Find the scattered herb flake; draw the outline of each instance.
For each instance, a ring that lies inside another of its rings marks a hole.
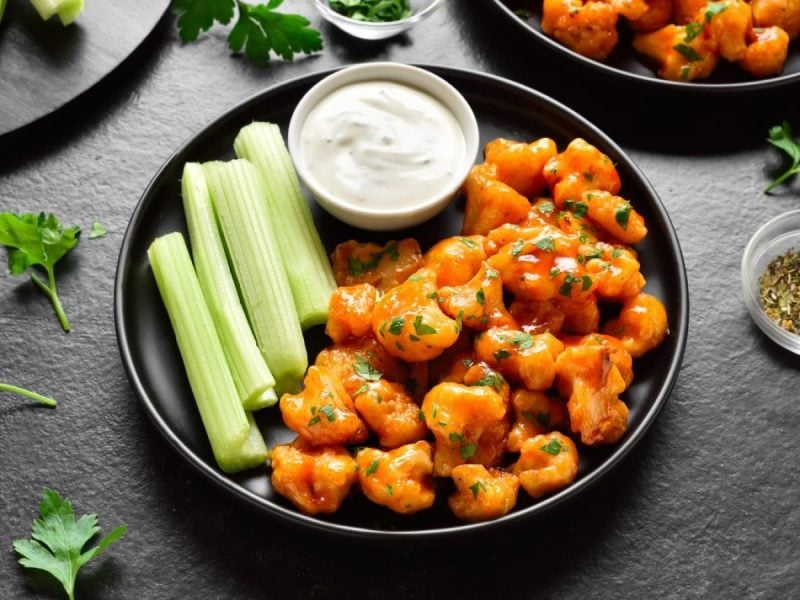
[[[368,476],[372,475],[377,469],[379,465],[381,459],[377,459],[372,461],[368,467],[365,472],[365,475]]]
[[[362,356],[357,354],[353,365],[353,369],[356,374],[363,379],[370,381],[377,381],[382,377],[382,373],[373,367],[369,362],[369,361]]]
[[[538,239],[534,244],[540,249],[547,252],[551,252],[555,251],[555,243],[552,237],[546,237]]]
[[[105,226],[99,222],[95,221],[92,226],[88,235],[88,239],[96,239],[104,237],[107,235],[107,230]]]
[[[423,323],[423,319],[422,315],[417,315],[413,323],[413,326],[416,334],[421,336],[424,335],[429,335],[436,334],[437,330],[433,327],[427,324]]]
[[[552,439],[546,444],[540,447],[540,451],[541,450],[551,455],[555,456],[562,452],[567,450],[563,443],[559,439]]]
[[[673,49],[682,55],[687,61],[692,62],[697,62],[702,60],[702,56],[692,47],[684,43],[678,43],[673,46]]]
[[[400,335],[405,324],[405,319],[402,317],[394,317],[391,321],[388,329],[389,333],[396,336]]]
[[[466,460],[472,458],[475,454],[477,450],[477,443],[470,443],[468,444],[463,444],[460,449],[460,455],[462,459]]]
[[[473,484],[469,486],[469,488],[473,495],[473,499],[477,499],[480,490],[486,491],[486,487],[482,480],[476,480]]]
[[[615,220],[620,226],[624,230],[626,230],[628,225],[629,221],[630,214],[632,209],[630,204],[628,202],[625,202],[616,210],[615,215]]]
[[[511,353],[509,351],[504,349],[496,350],[493,354],[494,359],[498,362],[499,362],[510,357],[511,357]]]
[[[485,303],[485,292],[483,288],[482,287],[476,292],[475,297],[478,304],[483,306]]]

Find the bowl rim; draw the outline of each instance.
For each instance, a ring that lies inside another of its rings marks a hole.
[[[373,29],[377,31],[385,29],[393,29],[399,26],[410,26],[425,18],[442,4],[444,0],[434,0],[427,6],[418,12],[414,12],[406,18],[393,21],[386,21],[376,22],[353,19],[333,10],[325,0],[314,0],[315,6],[321,14],[327,18],[344,23],[366,29]]]
[[[602,140],[606,148],[621,158],[654,201],[653,208],[665,222],[667,238],[676,255],[680,276],[677,282],[677,297],[676,350],[668,364],[663,386],[643,415],[641,424],[626,437],[600,466],[583,479],[521,511],[513,512],[491,521],[415,530],[374,530],[359,526],[327,522],[274,503],[265,508],[264,499],[252,491],[232,483],[221,471],[200,459],[167,423],[156,407],[145,386],[133,358],[132,344],[127,332],[125,288],[127,272],[133,267],[133,246],[139,229],[145,225],[141,216],[149,210],[154,201],[154,190],[173,164],[191,150],[199,136],[214,130],[236,113],[252,108],[263,96],[306,85],[342,68],[338,67],[310,73],[263,88],[224,110],[197,130],[193,131],[160,166],[144,189],[129,219],[120,248],[114,280],[114,313],[115,329],[120,357],[132,388],[157,430],[189,465],[226,493],[270,518],[278,519],[321,535],[354,540],[367,540],[385,542],[436,540],[497,532],[519,524],[573,500],[583,491],[595,486],[626,458],[653,424],[674,388],[683,359],[688,338],[689,316],[688,280],[682,251],[675,228],[664,205],[652,185],[632,158],[600,128],[561,102],[533,88],[493,74],[449,66],[414,63],[419,67],[443,76],[487,80],[522,91],[557,110]]]
[[[329,203],[335,210],[335,216],[346,221],[340,215],[345,214],[363,222],[387,219],[403,219],[397,228],[412,225],[412,216],[422,213],[426,220],[445,206],[462,185],[474,163],[480,148],[480,134],[476,116],[470,104],[458,90],[444,79],[428,70],[402,63],[379,61],[346,66],[336,70],[321,79],[306,92],[293,110],[287,133],[287,145],[298,175],[324,209]],[[376,80],[386,80],[417,89],[438,101],[453,114],[464,137],[464,156],[449,184],[442,192],[409,206],[385,209],[361,207],[341,199],[322,188],[308,170],[300,149],[300,136],[304,125],[311,111],[331,93],[348,85]],[[452,107],[453,103],[458,106],[458,114]],[[407,76],[396,80],[395,76]]]
[[[770,318],[766,314],[756,291],[761,273],[755,273],[756,264],[763,255],[768,255],[770,260],[778,256],[779,252],[771,253],[770,249],[776,244],[785,243],[787,236],[796,237],[797,251],[800,251],[800,209],[794,209],[780,214],[772,218],[760,226],[753,234],[749,240],[742,255],[741,266],[742,291],[745,305],[751,317],[765,335],[782,347],[796,354],[800,354],[800,335],[787,331]],[[797,227],[792,230],[784,232],[778,237],[774,237],[774,230],[788,221],[796,221]]]

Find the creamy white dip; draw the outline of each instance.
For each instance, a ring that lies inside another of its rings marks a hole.
[[[355,205],[389,211],[409,207],[446,192],[452,185],[456,171],[463,162],[465,149],[464,135],[454,115],[437,99],[412,87],[390,81],[368,81],[343,86],[326,97],[311,110],[303,125],[300,135],[301,157],[316,185],[342,201]]]

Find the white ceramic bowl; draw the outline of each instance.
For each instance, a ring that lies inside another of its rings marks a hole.
[[[319,13],[329,22],[343,31],[357,38],[368,40],[381,40],[397,35],[409,29],[429,16],[442,4],[444,0],[408,0],[413,14],[405,19],[387,22],[366,22],[347,17],[331,9],[328,0],[313,0]]]
[[[380,231],[395,230],[413,226],[428,220],[446,207],[459,191],[476,159],[479,148],[479,132],[475,115],[464,97],[452,86],[443,79],[424,69],[398,63],[379,62],[362,64],[342,69],[321,80],[306,93],[294,110],[288,130],[288,147],[300,178],[323,208],[338,219],[359,228]],[[426,93],[442,103],[454,116],[464,137],[464,147],[463,156],[459,157],[458,165],[443,192],[432,192],[431,196],[411,206],[373,207],[357,204],[345,197],[339,197],[319,184],[304,158],[300,140],[304,124],[309,114],[322,99],[343,86],[367,81],[389,81],[405,85]]]
[[[751,316],[762,331],[775,342],[796,354],[800,354],[800,336],[784,329],[766,315],[760,299],[760,290],[759,279],[773,259],[784,254],[791,249],[800,252],[800,210],[794,210],[775,217],[757,230],[746,247],[742,260],[741,269],[744,301]]]

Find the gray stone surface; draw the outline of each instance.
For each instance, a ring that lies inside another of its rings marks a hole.
[[[800,129],[798,88],[727,102],[645,96],[566,64],[506,25],[485,2],[452,2],[407,36],[377,44],[355,43],[312,16],[325,38],[325,51],[318,56],[259,67],[227,54],[223,32],[216,30],[193,45],[181,46],[169,14],[141,49],[110,79],[40,128],[0,149],[0,210],[51,210],[88,229],[94,219],[108,225],[107,238],[83,241],[60,268],[59,286],[75,331],[63,335],[49,305],[32,286],[0,269],[0,378],[56,396],[61,403],[54,412],[5,396],[0,399],[0,599],[61,597],[55,585],[18,567],[10,542],[28,534],[42,486],[51,486],[73,499],[79,512],[97,512],[106,529],[124,521],[131,526],[127,536],[81,574],[77,590],[80,599],[244,598],[789,598],[800,594],[800,516],[798,359],[763,337],[747,316],[740,294],[739,262],[745,243],[760,223],[799,204],[798,183],[770,198],[760,192],[781,162],[764,141],[767,126],[788,118]],[[438,544],[372,544],[333,539],[285,525],[234,502],[191,469],[160,437],[132,392],[118,356],[112,314],[113,282],[118,251],[130,214],[152,175],[179,145],[212,118],[255,91],[293,77],[342,64],[377,59],[459,66],[511,77],[558,98],[602,127],[632,155],[667,205],[683,247],[690,283],[691,319],[685,362],[671,397],[646,438],[613,474],[578,501],[500,535],[464,537]],[[310,3],[287,1],[285,6],[311,15]]]

